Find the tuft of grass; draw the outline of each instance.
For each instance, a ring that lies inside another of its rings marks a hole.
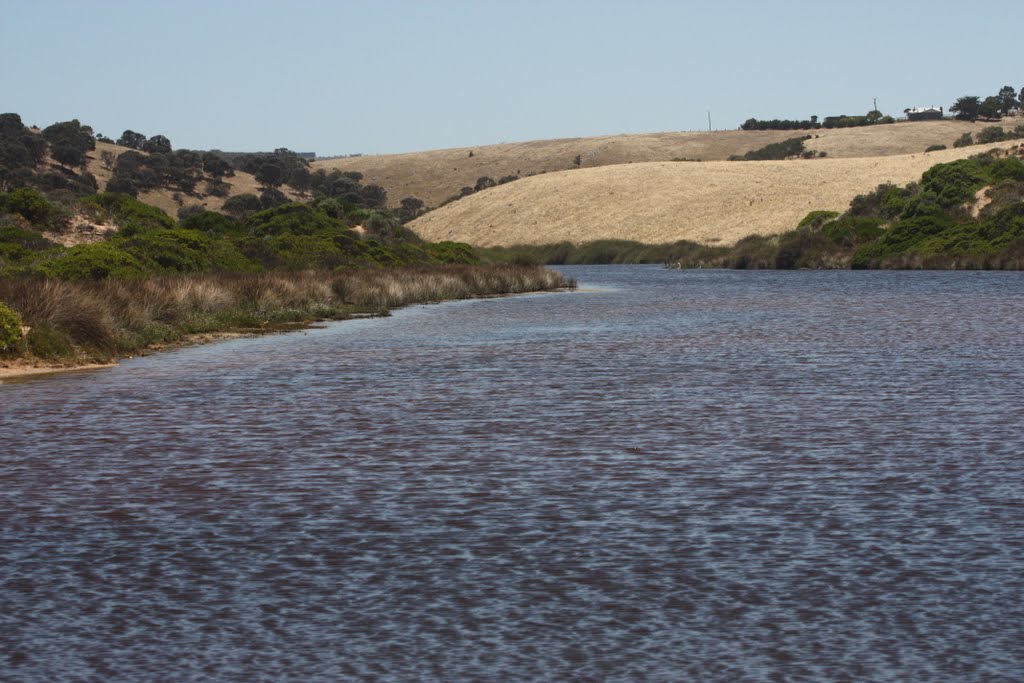
[[[575,283],[550,270],[535,266],[499,265],[454,265],[423,267],[352,269],[333,272],[313,271],[248,274],[211,274],[156,277],[140,281],[67,281],[32,278],[0,278],[0,295],[31,329],[26,352],[43,359],[69,358],[110,359],[155,345],[176,342],[193,333],[246,330],[272,330],[282,326],[328,319],[344,319],[356,314],[384,315],[389,309],[419,303],[575,287]]]

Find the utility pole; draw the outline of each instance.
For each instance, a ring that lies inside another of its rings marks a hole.
[[[873,98],[873,111],[877,111],[877,98]]]
[[[710,109],[710,108],[707,109],[708,121],[708,133],[712,132],[711,114]]]

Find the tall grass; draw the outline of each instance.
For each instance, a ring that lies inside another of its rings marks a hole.
[[[330,319],[343,319],[359,314],[384,314],[390,309],[418,303],[574,287],[576,283],[541,267],[509,265],[454,266],[356,270],[337,272],[302,272],[251,274],[218,274],[152,278],[144,281],[65,281],[31,278],[0,278],[0,299],[16,311],[30,330],[22,352],[48,359],[74,352],[75,360],[104,360],[136,352],[152,345],[178,341],[193,333],[274,329],[284,325]]]

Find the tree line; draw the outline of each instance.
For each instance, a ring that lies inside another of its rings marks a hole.
[[[957,98],[956,102],[948,109],[955,113],[957,119],[975,121],[979,119],[998,120],[1024,107],[1024,87],[1020,88],[1019,96],[1012,86],[1005,85],[996,94],[982,98],[974,95],[967,95]]]
[[[958,119],[974,121],[979,119],[998,120],[1024,108],[1024,86],[1018,92],[1012,86],[1004,85],[996,94],[985,97],[970,95],[961,96],[948,108]],[[764,120],[749,118],[740,125],[740,130],[809,130],[821,128],[854,127],[896,122],[894,118],[875,109],[862,116],[830,116],[821,121],[817,115],[804,120],[778,119]]]

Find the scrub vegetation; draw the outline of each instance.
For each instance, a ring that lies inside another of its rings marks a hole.
[[[411,200],[395,211],[386,208],[386,193],[378,186],[362,184],[359,173],[309,171],[302,159],[284,149],[263,155],[226,155],[172,150],[169,139],[125,131],[119,142],[134,149],[112,161],[110,182],[120,192],[96,192],[97,179],[84,168],[97,143],[92,130],[76,121],[56,124],[40,132],[23,126],[17,114],[0,115],[0,356],[70,364],[109,360],[200,334],[267,331],[320,320],[386,314],[389,309],[415,303],[553,289],[573,285],[556,273],[537,267],[482,265],[470,245],[448,241],[426,242],[402,225],[420,208]],[[169,187],[192,194],[204,173],[228,178],[237,166],[252,171],[264,188],[260,194],[230,196],[220,213],[191,205],[174,217],[136,197],[152,187]],[[279,188],[286,180],[308,194],[303,202],[292,202]]]

